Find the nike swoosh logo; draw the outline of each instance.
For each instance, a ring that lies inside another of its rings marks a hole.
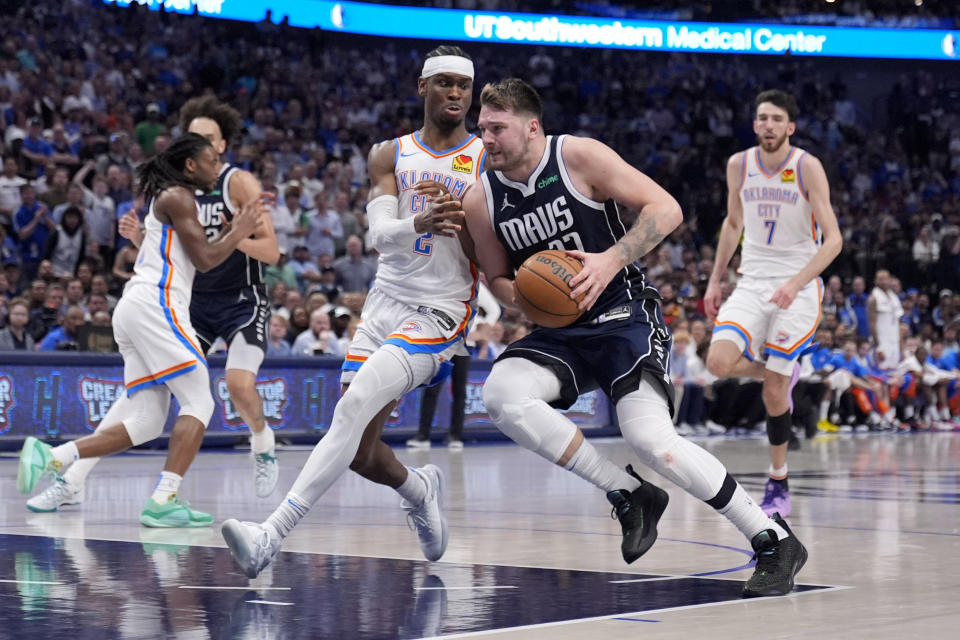
[[[748,172],[747,177],[754,177],[760,175],[760,173],[749,173]]]
[[[406,153],[402,153],[401,152],[400,157],[409,157],[417,154],[417,152],[415,150],[414,152]]]

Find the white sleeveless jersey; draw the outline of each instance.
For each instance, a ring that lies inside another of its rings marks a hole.
[[[821,235],[813,215],[807,192],[804,188],[801,161],[807,152],[792,146],[784,163],[770,172],[761,165],[758,146],[744,151],[742,180],[739,195],[743,210],[744,232],[740,273],[747,276],[766,278],[793,277],[806,266],[819,248]]]
[[[476,269],[463,252],[458,239],[426,233],[420,236],[410,243],[409,247],[388,249],[380,256],[375,284],[389,296],[412,305],[424,305],[456,311],[463,311],[463,303],[469,303],[476,297],[478,277]],[[457,148],[436,152],[422,143],[415,132],[398,138],[395,160],[395,175],[399,196],[398,219],[407,219],[424,211],[427,205],[427,197],[414,194],[414,187],[418,182],[429,179],[442,183],[455,198],[462,200],[468,187],[479,179],[486,154],[480,139],[473,135]]]
[[[154,200],[150,205],[145,221],[145,233],[134,269],[134,275],[126,286],[130,287],[141,284],[151,285],[160,289],[161,303],[168,308],[172,304],[180,308],[189,307],[196,268],[186,253],[172,225],[163,224],[154,216]]]

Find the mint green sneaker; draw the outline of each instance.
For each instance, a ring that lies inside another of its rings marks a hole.
[[[52,447],[36,438],[31,436],[26,438],[20,454],[17,481],[17,489],[22,494],[30,494],[42,478],[48,475],[55,475],[59,470],[59,466],[52,453]]]
[[[165,504],[159,504],[150,497],[140,515],[140,522],[143,526],[157,528],[201,527],[210,526],[214,520],[213,515],[191,509],[186,501],[181,500],[175,493]]]

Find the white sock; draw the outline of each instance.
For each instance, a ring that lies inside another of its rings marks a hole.
[[[789,535],[786,530],[766,515],[738,483],[732,497],[726,506],[716,510],[729,520],[750,540],[759,533],[767,529],[774,530],[779,540],[783,540]]]
[[[417,506],[421,505],[426,498],[428,489],[427,483],[424,477],[414,468],[407,467],[407,479],[396,489],[400,496],[412,505]]]
[[[161,472],[160,478],[151,496],[154,501],[159,504],[165,504],[178,490],[183,477],[173,472],[165,470]]]
[[[60,471],[65,469],[74,462],[79,459],[79,455],[77,447],[74,441],[70,441],[62,445],[52,448],[51,452],[59,466]]]
[[[153,495],[149,496],[158,504],[165,504],[180,488],[180,481],[183,480],[183,476],[177,474],[172,471],[160,471],[160,478],[157,482],[157,486],[153,488]]]
[[[261,432],[251,432],[250,441],[252,452],[256,454],[268,453],[275,448],[275,435],[273,431],[268,425]]]
[[[87,477],[92,470],[102,458],[85,458],[87,459],[78,460],[68,468],[63,475],[63,479],[70,485],[77,488],[83,486]]]
[[[640,482],[609,460],[598,453],[591,443],[584,439],[580,446],[567,463],[564,468],[584,479],[607,492],[619,489],[624,489],[632,492],[640,487]]]
[[[830,405],[830,400],[824,400],[820,402],[820,407],[819,420],[826,420],[828,417]]]
[[[788,467],[786,461],[781,468],[774,468],[771,463],[768,468],[768,474],[771,479],[778,480],[782,480],[786,478],[788,474]]]
[[[287,494],[285,499],[266,520],[264,525],[272,528],[278,537],[282,539],[288,535],[300,520],[306,515],[311,506],[304,500],[292,492]]]

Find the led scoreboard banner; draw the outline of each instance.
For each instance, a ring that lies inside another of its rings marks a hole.
[[[162,4],[167,11],[251,22],[263,21],[269,9],[274,22],[278,22],[285,17],[291,26],[366,35],[423,39],[631,49],[641,51],[679,51],[765,55],[784,55],[872,58],[956,60],[959,32],[946,30],[849,27],[827,27],[804,25],[729,23],[619,19],[577,16],[497,12],[482,12],[318,0],[112,0],[102,0],[107,3],[125,6],[134,2],[158,10]]]

